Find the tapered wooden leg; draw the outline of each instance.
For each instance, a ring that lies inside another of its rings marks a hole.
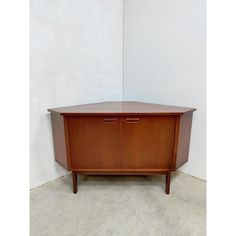
[[[165,190],[166,194],[169,194],[170,190],[170,184],[171,176],[171,172],[167,172],[166,177],[166,185]]]
[[[72,171],[72,175],[73,189],[73,193],[76,194],[77,192],[77,172],[76,171]]]

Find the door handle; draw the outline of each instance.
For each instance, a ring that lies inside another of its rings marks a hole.
[[[139,123],[140,122],[140,118],[126,118],[126,122],[129,123]]]
[[[117,123],[118,120],[115,118],[104,118],[103,122],[106,123]]]

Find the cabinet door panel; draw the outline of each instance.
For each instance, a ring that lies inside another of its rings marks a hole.
[[[128,169],[136,169],[134,168],[143,169],[170,169],[173,152],[176,117],[172,116],[160,116],[158,117],[144,117],[130,118],[128,117],[123,119],[124,125],[123,141],[124,145],[123,168]]]
[[[68,117],[68,126],[69,138],[70,156],[72,169],[104,169],[121,168],[121,154],[122,150],[121,143],[121,129],[120,118],[112,117],[78,117]]]

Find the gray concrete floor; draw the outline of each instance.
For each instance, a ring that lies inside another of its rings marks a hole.
[[[180,236],[201,236],[206,235],[206,184],[205,182],[180,172],[172,173],[171,187],[171,191],[170,195],[166,195],[164,191],[165,176],[79,176],[78,194],[73,194],[71,187],[71,175],[68,175],[55,181],[31,191],[31,236],[72,236],[76,235],[83,236],[109,236],[113,235],[122,236]]]

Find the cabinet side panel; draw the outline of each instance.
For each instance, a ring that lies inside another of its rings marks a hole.
[[[180,117],[179,128],[178,144],[176,162],[176,170],[188,161],[189,150],[191,133],[192,119],[193,112],[190,113],[188,113]]]
[[[60,114],[51,112],[51,117],[53,136],[54,150],[55,156],[55,160],[62,166],[67,169],[68,169],[67,157],[66,152],[65,137],[64,122],[64,118]]]

